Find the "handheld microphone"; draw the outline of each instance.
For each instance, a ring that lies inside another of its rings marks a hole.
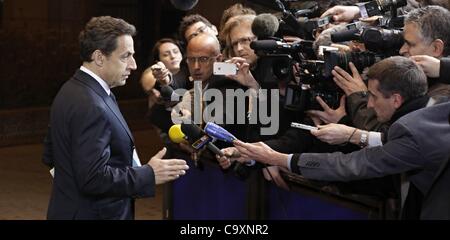
[[[194,124],[190,123],[186,124],[187,123],[182,123],[181,126],[181,131],[187,136],[189,140],[192,144],[191,145],[194,149],[198,150],[205,146],[215,154],[220,156],[224,156],[224,155],[217,146],[215,146],[212,142],[212,137],[208,136],[201,128]]]
[[[237,138],[225,129],[218,125],[212,122],[208,122],[204,128],[204,131],[210,136],[214,138],[224,142],[231,143],[235,140],[237,140]],[[234,153],[231,155],[227,157],[239,158],[241,154],[237,153]],[[253,160],[252,159],[250,165],[254,165],[255,161]]]
[[[161,97],[162,97],[164,101],[171,102],[179,102],[181,97],[181,96],[176,93],[175,92],[172,87],[171,87],[167,85],[163,85],[165,86],[161,86]]]
[[[180,143],[184,141],[185,141],[186,137],[184,133],[183,133],[181,129],[181,125],[180,124],[176,124],[176,125],[171,126],[168,132],[169,138],[170,138],[172,142],[176,143]]]
[[[258,37],[258,39],[267,39],[273,37],[278,30],[279,28],[279,22],[277,18],[274,15],[266,13],[264,13],[256,16],[252,24],[251,29],[254,35]]]
[[[175,8],[179,10],[186,11],[190,10],[196,6],[198,2],[198,0],[170,0],[170,1]]]
[[[225,129],[218,125],[212,122],[208,122],[204,128],[204,131],[210,136],[216,139],[220,140],[224,142],[230,143],[234,142],[232,141],[237,139],[237,138]]]

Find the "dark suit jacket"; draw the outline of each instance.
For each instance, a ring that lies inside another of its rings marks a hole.
[[[153,196],[155,183],[153,169],[147,163],[141,167],[132,167],[132,159],[134,144],[131,133],[116,103],[93,78],[81,70],[77,70],[74,76],[62,86],[51,107],[50,125],[44,158],[44,162],[55,167],[55,173],[52,192],[47,215],[48,219],[134,219],[134,198]]]
[[[389,130],[387,143],[382,146],[371,148],[365,148],[359,151],[348,154],[337,153],[321,154],[314,153],[294,154],[291,163],[291,169],[295,172],[300,173],[307,178],[311,179],[333,181],[347,181],[379,177],[401,173],[406,173],[410,182],[418,189],[423,196],[427,196],[441,167],[448,159],[450,155],[450,130],[448,119],[450,112],[450,102],[445,102],[434,106],[418,110],[404,116],[394,123]],[[449,182],[442,182],[446,187],[438,186],[438,193],[448,192]],[[424,208],[436,206],[424,204]]]
[[[450,159],[449,159],[443,163],[440,168],[434,179],[429,191],[425,196],[422,206],[421,216],[420,214],[421,219],[450,219],[450,193],[449,189],[450,177]]]

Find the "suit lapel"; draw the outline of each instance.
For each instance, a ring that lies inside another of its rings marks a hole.
[[[125,130],[132,141],[134,144],[134,140],[130,130],[118,107],[118,105],[112,99],[105,91],[96,80],[86,73],[80,70],[77,70],[74,76],[74,78],[91,89],[98,94],[120,122],[122,126]]]
[[[113,101],[111,97],[107,96],[109,97],[103,98],[103,99],[108,106],[120,122],[126,131],[132,141],[134,142],[134,140],[128,126],[119,109],[117,104]]]

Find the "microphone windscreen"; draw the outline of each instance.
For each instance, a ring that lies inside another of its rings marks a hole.
[[[266,13],[264,13],[257,16],[256,16],[252,24],[251,28],[254,35],[258,37],[258,39],[266,39],[274,36],[276,32],[277,32],[279,27],[279,23],[278,19],[274,15]]]
[[[175,8],[179,10],[186,11],[190,10],[196,6],[198,2],[198,0],[170,0],[170,1]]]
[[[277,41],[273,40],[256,40],[258,41],[253,41],[250,43],[250,47],[254,50],[257,51],[261,50],[272,51],[277,49],[278,47]]]
[[[171,127],[170,128],[168,133],[169,137],[170,138],[172,142],[176,143],[180,143],[184,141],[185,139],[185,135],[182,131],[181,129],[181,125],[180,124],[176,124]]]
[[[169,101],[171,100],[172,93],[175,91],[169,86],[163,85],[165,86],[161,86],[161,95],[164,100]]]

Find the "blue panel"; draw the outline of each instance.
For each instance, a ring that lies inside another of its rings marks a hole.
[[[185,176],[173,182],[173,219],[183,220],[187,219],[198,220],[202,220],[213,219],[218,220],[241,219],[247,219],[246,200],[246,182],[238,179],[231,174],[225,174],[220,170],[219,166],[209,166],[205,164],[204,170],[200,170],[194,166],[192,161],[188,160],[190,168]]]
[[[316,220],[357,219],[368,219],[368,214],[365,214],[359,211],[347,208],[335,202],[327,201],[326,199],[296,192],[289,192],[277,187],[272,183],[268,188],[268,219],[275,220],[287,219]]]

